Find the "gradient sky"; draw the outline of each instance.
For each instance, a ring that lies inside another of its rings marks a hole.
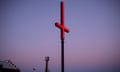
[[[60,72],[60,29],[56,28],[54,23],[56,22],[60,22],[60,1],[62,0],[0,0],[0,60],[4,60],[9,59],[13,61],[22,71],[22,72],[27,71],[32,71],[33,66],[34,67],[39,71],[44,71],[45,62],[44,59],[45,56],[50,56],[50,60],[49,64],[51,72]],[[65,70],[69,72],[79,72],[80,67],[81,68],[98,67],[116,67],[120,66],[120,1],[118,0],[64,0],[65,4],[65,23],[66,27],[70,29],[70,33],[66,34],[65,37]]]

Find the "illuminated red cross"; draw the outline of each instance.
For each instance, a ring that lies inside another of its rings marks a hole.
[[[68,32],[67,33],[69,32],[69,28],[68,30],[64,25],[64,3],[65,2],[61,1],[61,24],[57,22],[56,21],[55,26],[59,28],[61,31],[61,40],[64,40],[64,32]]]

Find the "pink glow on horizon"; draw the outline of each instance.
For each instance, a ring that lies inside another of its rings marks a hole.
[[[55,29],[54,22],[61,20],[60,19],[60,1],[58,0],[35,0],[37,1],[31,0],[23,0],[15,1],[17,0],[7,1],[3,1],[1,0],[0,3],[0,16],[1,14],[0,21],[0,28],[1,26],[0,39],[1,43],[0,48],[0,60],[11,59],[18,67],[29,68],[35,67],[40,68],[44,68],[44,57],[46,56],[50,56],[50,61],[49,61],[51,69],[52,68],[56,67],[60,68],[60,52],[61,48],[59,36],[59,32]],[[111,66],[120,66],[120,34],[120,18],[119,1],[113,0],[114,1],[104,0],[93,1],[87,0],[64,0],[65,4],[65,25],[70,28],[71,32],[65,36],[65,67],[77,68],[77,67],[104,66],[108,67]]]

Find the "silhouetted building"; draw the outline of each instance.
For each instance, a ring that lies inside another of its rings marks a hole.
[[[7,61],[0,61],[0,72],[20,72],[20,70],[15,66],[17,65],[15,65],[9,60],[5,60]]]

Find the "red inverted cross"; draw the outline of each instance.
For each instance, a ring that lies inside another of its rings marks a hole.
[[[57,22],[56,21],[55,26],[59,28],[61,31],[61,40],[64,40],[64,32],[68,32],[67,33],[69,32],[69,28],[68,30],[64,25],[64,3],[65,2],[61,1],[61,24]]]

